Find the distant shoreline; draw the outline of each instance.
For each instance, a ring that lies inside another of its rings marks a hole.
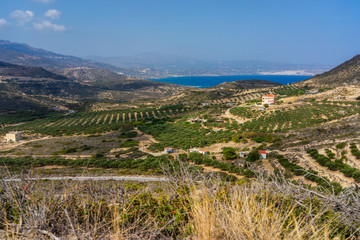
[[[283,84],[285,85],[305,80],[314,76],[312,75],[229,75],[225,76],[191,76],[171,77],[156,79],[146,79],[152,81],[171,83],[189,87],[199,88],[203,88],[212,87],[220,84],[224,82],[230,82],[238,80],[247,80],[251,79],[262,80],[267,80]]]

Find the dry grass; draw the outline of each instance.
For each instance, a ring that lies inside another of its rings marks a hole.
[[[140,213],[135,216],[129,221],[126,220],[132,207],[131,201],[134,201],[134,196],[147,192],[154,192],[157,187],[154,183],[142,186],[140,190],[128,190],[129,184],[122,182],[119,183],[110,181],[97,182],[53,181],[55,182],[39,181],[23,181],[10,183],[2,182],[0,187],[1,191],[0,198],[0,239],[141,239],[146,238],[154,234],[156,227],[156,222],[153,215],[148,215]]]
[[[323,208],[314,216],[310,217],[305,214],[300,214],[297,209],[299,205],[289,203],[293,202],[283,198],[279,198],[273,195],[268,191],[259,191],[258,187],[251,185],[244,188],[235,188],[228,194],[224,193],[213,194],[208,188],[203,186],[194,190],[191,194],[191,201],[193,221],[193,226],[196,231],[193,239],[209,240],[214,239],[264,240],[285,239],[289,240],[308,239],[330,239],[329,235],[333,234],[333,230],[329,230],[337,220],[336,217],[330,218],[324,222],[318,222],[326,212]]]
[[[171,181],[167,183],[136,183],[105,181],[94,182],[58,181],[32,181],[10,182],[0,181],[0,239],[145,239],[190,239],[207,240],[228,239],[251,240],[271,240],[284,239],[295,240],[306,239],[310,240],[325,239],[357,239],[358,217],[350,220],[351,216],[356,216],[354,210],[348,211],[349,207],[357,207],[357,193],[351,192],[338,196],[329,195],[281,181],[259,179],[255,181],[236,184],[223,183],[215,179],[205,179],[196,173],[190,173],[186,168],[174,173],[164,171]],[[353,195],[351,203],[347,202]],[[343,219],[349,219],[348,223]]]

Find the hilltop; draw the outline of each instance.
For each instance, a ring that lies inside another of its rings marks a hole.
[[[0,77],[21,77],[42,78],[48,78],[58,80],[67,80],[67,78],[63,76],[56,74],[55,74],[40,67],[31,67],[21,66],[4,62],[0,62]]]
[[[210,88],[214,89],[222,89],[220,88],[227,89],[250,89],[265,88],[282,86],[282,84],[266,80],[248,79],[250,80],[239,80],[231,82],[225,82],[220,84]]]
[[[56,106],[70,103],[75,101],[76,104],[83,105],[90,101],[130,102],[136,100],[138,101],[154,99],[171,96],[180,92],[186,88],[174,84],[135,79],[130,78],[122,74],[118,74],[107,69],[85,68],[69,68],[62,70],[58,70],[55,72],[67,75],[65,76],[53,73],[40,67],[28,67],[2,62],[0,62],[0,110],[29,109],[37,109],[44,106]]]
[[[117,73],[107,69],[101,68],[79,67],[75,68],[68,68],[57,70],[56,72],[70,79],[72,79],[81,82],[85,82],[110,81],[108,80],[115,81],[124,81],[128,79],[127,75],[119,74]]]
[[[95,61],[83,59],[78,57],[65,55],[56,53],[42,49],[32,47],[26,44],[20,43],[15,43],[8,41],[4,40],[0,40],[0,61],[8,62],[14,64],[27,66],[34,67],[42,67],[49,70],[59,69],[80,67],[103,68],[118,72],[121,72],[125,74],[131,74],[131,71],[117,67],[113,66],[109,64],[102,63]]]
[[[308,83],[316,85],[321,85],[329,87],[330,86],[337,86],[351,84],[360,84],[360,55],[356,55],[351,59],[328,71],[322,74],[316,76],[303,82],[308,84]]]

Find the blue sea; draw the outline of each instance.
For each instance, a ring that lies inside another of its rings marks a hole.
[[[189,86],[199,88],[205,88],[214,86],[220,84],[224,82],[230,82],[238,80],[246,80],[250,79],[267,80],[284,84],[289,84],[308,79],[314,76],[282,75],[239,75],[237,76],[200,76],[178,77],[173,77],[158,79],[149,79],[147,80],[156,81],[178,84],[178,85]]]

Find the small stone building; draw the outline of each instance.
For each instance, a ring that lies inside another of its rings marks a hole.
[[[5,137],[4,138],[5,141],[8,142],[18,142],[22,140],[22,133],[18,131],[13,131],[15,132],[11,132],[7,133]]]

